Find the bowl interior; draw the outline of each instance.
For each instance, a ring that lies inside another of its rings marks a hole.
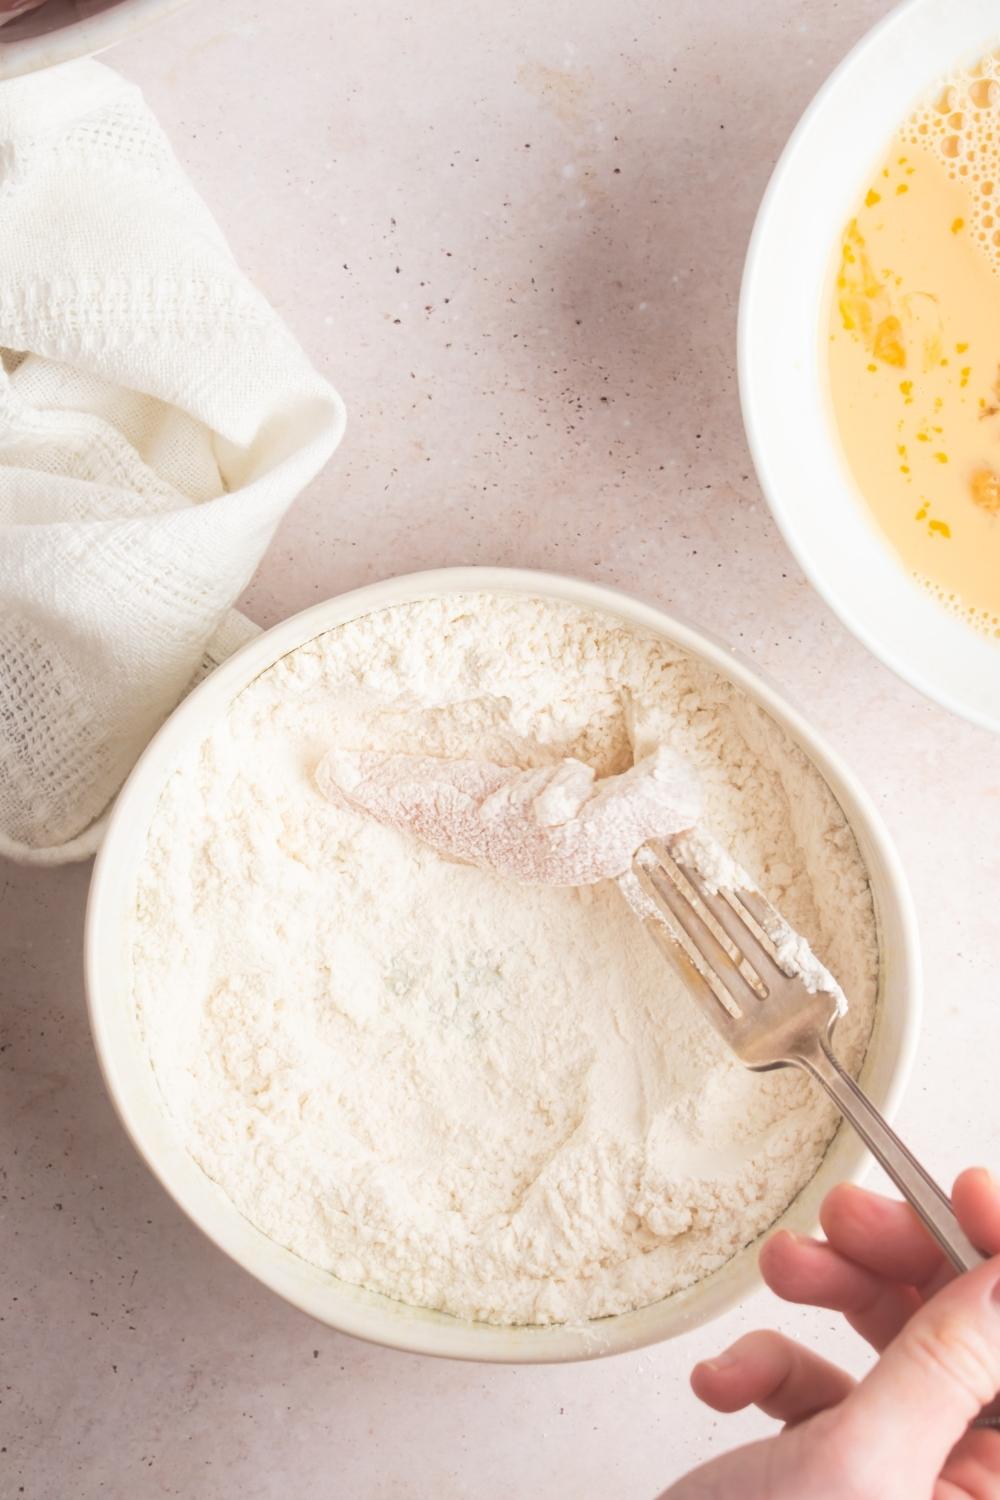
[[[778,164],[760,209],[748,254],[741,295],[739,345],[740,385],[745,424],[761,485],[786,540],[815,587],[867,647],[914,686],[946,706],[993,729],[1000,729],[1000,646],[946,613],[907,573],[869,515],[846,466],[829,409],[823,359],[827,288],[834,250],[866,180],[909,110],[953,66],[981,55],[1000,38],[1000,15],[991,0],[908,0],[869,33],[829,79],[803,117]]]
[[[632,1349],[679,1334],[719,1314],[749,1292],[759,1282],[752,1246],[705,1280],[653,1306],[578,1327],[498,1329],[407,1306],[345,1284],[280,1247],[252,1226],[203,1173],[173,1133],[139,1030],[131,995],[127,928],[148,827],[166,779],[183,747],[207,730],[244,686],[278,658],[322,632],[372,610],[443,593],[488,591],[532,594],[599,610],[665,636],[740,685],[782,724],[827,779],[855,833],[870,875],[875,901],[880,947],[879,1005],[862,1079],[877,1105],[891,1114],[910,1065],[918,1023],[919,977],[914,922],[903,875],[877,815],[851,777],[771,688],[699,632],[612,591],[550,575],[490,569],[454,569],[381,583],[312,608],[252,641],[201,684],[172,715],[138,763],[117,802],[94,872],[87,917],[86,972],[92,1031],[109,1092],[134,1143],[154,1173],[193,1221],[238,1263],[292,1303],[342,1331],[407,1350],[491,1361],[536,1362],[581,1359]],[[833,1182],[862,1174],[867,1155],[854,1135],[842,1127],[815,1177],[779,1221],[801,1230],[815,1226],[819,1200]]]

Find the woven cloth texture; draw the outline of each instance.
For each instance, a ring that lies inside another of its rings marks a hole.
[[[108,807],[143,747],[192,682],[248,630],[227,614],[249,580],[287,507],[333,453],[345,426],[342,401],[313,368],[277,314],[240,272],[216,224],[186,176],[138,90],[98,63],[84,61],[0,86],[0,855],[43,863],[83,857],[97,847]]]

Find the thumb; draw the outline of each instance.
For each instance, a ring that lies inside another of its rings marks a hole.
[[[1000,1256],[954,1280],[929,1300],[907,1323],[884,1352],[875,1368],[845,1399],[840,1408],[838,1427],[842,1440],[859,1465],[878,1474],[882,1484],[889,1464],[902,1494],[927,1493],[952,1449],[967,1427],[1000,1390]]]

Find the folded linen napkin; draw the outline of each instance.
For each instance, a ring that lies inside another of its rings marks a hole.
[[[224,618],[248,581],[286,508],[329,458],[344,429],[340,397],[314,370],[278,316],[241,274],[208,210],[194,191],[138,91],[102,65],[85,61],[0,86],[0,854],[41,863],[82,857],[98,846],[104,813],[145,743],[207,661],[232,650],[243,617]]]

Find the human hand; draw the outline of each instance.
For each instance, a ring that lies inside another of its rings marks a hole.
[[[754,1405],[786,1425],[779,1434],[725,1454],[682,1478],[660,1500],[1000,1500],[1000,1431],[969,1426],[1000,1392],[1000,1258],[958,1278],[909,1206],[845,1184],[828,1194],[820,1211],[825,1243],[781,1230],[765,1243],[759,1260],[765,1281],[783,1299],[839,1311],[881,1357],[861,1382],[795,1342],[769,1330],[748,1334],[717,1358],[697,1365],[691,1375],[695,1395],[717,1411],[730,1412]],[[965,1171],[955,1183],[952,1204],[965,1232],[983,1251],[1000,1257],[1000,1187],[983,1168]]]

